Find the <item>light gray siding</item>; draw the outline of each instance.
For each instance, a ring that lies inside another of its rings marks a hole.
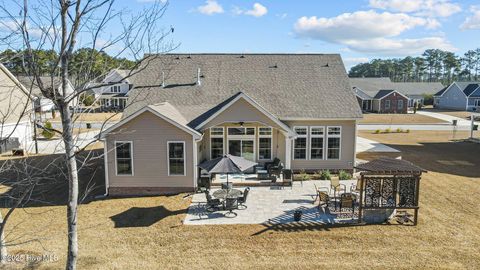
[[[286,123],[292,128],[296,126],[323,126],[326,128],[329,126],[341,126],[341,151],[339,160],[329,160],[325,159],[321,160],[301,160],[293,159],[291,163],[292,170],[316,170],[327,169],[334,170],[345,169],[349,170],[353,169],[355,158],[355,147],[356,125],[355,120],[343,120],[345,121],[336,120],[334,121],[287,121]],[[324,144],[324,159],[326,156],[327,140],[325,135]],[[307,149],[309,149],[310,139],[310,134],[307,141]],[[293,151],[294,143],[292,143],[292,159],[293,157]]]
[[[192,135],[169,123],[148,111],[141,114],[127,123],[108,134],[106,138],[107,145],[108,177],[109,186],[114,188],[123,187],[133,187],[194,188],[193,165],[193,140]],[[114,145],[115,141],[133,141],[133,165],[134,175],[130,176],[116,176],[116,165]],[[186,176],[168,176],[167,141],[185,141],[185,154]]]
[[[442,96],[438,98],[438,100],[437,107],[440,108],[445,109],[462,110],[466,110],[467,100],[467,98],[463,92],[456,84],[452,84],[443,94]]]

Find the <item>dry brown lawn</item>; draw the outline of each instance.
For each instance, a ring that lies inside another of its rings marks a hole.
[[[418,114],[377,114],[371,113],[369,114],[364,114],[363,119],[359,121],[359,124],[433,124],[446,123],[445,121],[427,116]]]
[[[379,141],[401,150],[404,158],[416,163],[429,171],[421,181],[419,226],[380,225],[341,227],[318,226],[313,224],[294,224],[275,227],[255,225],[203,226],[183,226],[182,222],[190,201],[182,195],[135,198],[108,199],[84,204],[79,208],[79,269],[325,269],[384,269],[388,268],[405,269],[480,269],[480,209],[479,205],[480,183],[480,145],[461,141],[452,141],[449,132],[413,132],[406,134],[373,134],[369,132],[359,132],[361,136]],[[15,211],[7,232],[17,223],[13,235],[38,235],[41,241],[10,248],[10,253],[55,254],[60,258],[58,262],[32,265],[42,269],[63,267],[66,253],[66,240],[65,205],[28,207]],[[457,139],[464,137],[468,133],[457,133]]]
[[[73,116],[74,121],[78,123],[83,122],[102,122],[107,121],[111,122],[118,121],[122,118],[122,113],[78,113]],[[59,114],[57,114],[56,118],[55,118],[50,121],[59,122],[61,121]]]

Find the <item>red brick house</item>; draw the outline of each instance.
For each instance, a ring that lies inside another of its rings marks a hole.
[[[373,97],[372,107],[372,111],[380,113],[407,113],[408,97],[394,90],[381,90]]]

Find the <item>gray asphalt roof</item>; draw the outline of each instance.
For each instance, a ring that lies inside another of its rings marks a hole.
[[[29,76],[17,76],[18,81],[29,91],[31,91],[32,96],[42,96],[42,94],[38,85],[36,81],[34,81],[33,77]],[[47,88],[47,89],[52,87],[52,84],[55,88],[58,88],[61,84],[61,80],[57,77],[53,78],[49,76],[41,76],[40,80],[45,88]]]
[[[473,84],[469,84],[464,90],[465,95],[470,96],[479,86],[479,84],[475,84],[477,83]]]
[[[253,99],[268,111],[280,119],[293,118],[361,118],[362,114],[350,85],[341,57],[337,54],[168,54],[170,55],[150,56],[138,73],[133,76],[131,80],[135,88],[129,92],[129,106],[125,112],[124,117],[147,105],[167,101],[180,111],[187,120],[191,121],[215,107],[239,92],[243,92]],[[201,85],[196,84],[198,67],[201,71]],[[165,78],[165,87],[162,87],[162,72]]]
[[[357,88],[361,89],[364,93],[372,97],[377,95],[380,90],[392,89],[398,91],[398,92],[408,96],[410,95],[435,94],[444,87],[441,83],[437,82],[429,83],[431,82],[391,82],[390,78],[386,77],[375,78],[369,77],[371,78],[350,78],[350,82],[353,88]]]
[[[433,95],[445,87],[439,82],[394,82],[393,85],[394,89],[403,94],[408,96],[409,95],[416,95],[429,94]]]
[[[374,99],[380,99],[390,94],[396,90],[384,90],[386,89],[378,91],[376,95],[375,94]]]

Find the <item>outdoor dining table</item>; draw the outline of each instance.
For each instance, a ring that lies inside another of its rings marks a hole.
[[[214,191],[212,195],[214,196],[213,197],[217,199],[221,199],[225,200],[227,198],[237,198],[241,196],[242,194],[242,192],[240,190],[236,189],[221,189]]]

